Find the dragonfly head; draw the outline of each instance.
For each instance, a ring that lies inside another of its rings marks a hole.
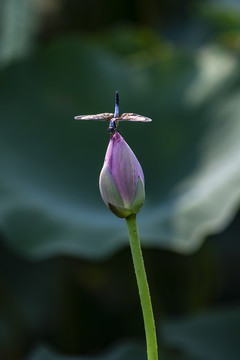
[[[109,126],[107,130],[110,134],[114,134],[117,130],[115,126]]]

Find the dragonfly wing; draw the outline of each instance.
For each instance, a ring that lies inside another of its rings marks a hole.
[[[114,115],[113,113],[100,113],[102,114],[88,115],[83,115],[75,116],[74,119],[77,120],[89,120],[104,121],[108,121],[112,119]]]
[[[153,120],[149,118],[144,116],[133,113],[124,113],[117,119],[120,121],[128,121],[145,122],[150,122]]]

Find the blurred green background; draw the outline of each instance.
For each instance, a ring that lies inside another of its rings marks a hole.
[[[98,187],[98,179],[108,143],[107,124],[100,122],[78,122],[73,120],[74,115],[114,112],[114,91],[120,90],[120,112],[134,112],[153,118],[153,123],[120,123],[120,131],[137,156],[144,170],[146,185],[146,202],[138,217],[140,233],[151,291],[158,332],[160,360],[236,360],[240,358],[240,246],[239,242],[240,226],[239,204],[240,194],[240,3],[236,1],[151,0],[146,1],[8,0],[1,0],[0,7],[0,288],[0,360],[7,360],[124,360],[146,360],[143,323],[129,247],[125,222],[113,216],[102,201]]]

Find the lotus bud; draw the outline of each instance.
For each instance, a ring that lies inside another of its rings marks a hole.
[[[100,174],[99,185],[102,198],[105,203],[115,215],[121,218],[125,218],[132,214],[138,213],[145,200],[144,177],[141,166],[132,150],[118,132],[116,132],[110,137],[110,141],[107,150],[103,167]]]

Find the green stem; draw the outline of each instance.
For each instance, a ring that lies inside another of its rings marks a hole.
[[[126,218],[129,236],[130,245],[138,287],[141,303],[143,315],[145,329],[147,348],[148,360],[157,360],[158,358],[156,331],[153,313],[148,283],[143,259],[137,226],[136,215],[134,214]]]

